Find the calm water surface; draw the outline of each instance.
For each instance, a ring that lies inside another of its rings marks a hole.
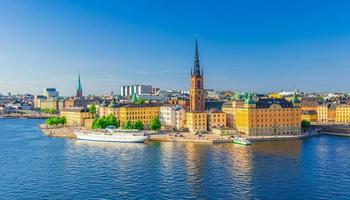
[[[304,140],[256,143],[249,147],[245,147],[232,144],[209,145],[205,144],[173,143],[123,144],[88,142],[58,138],[50,138],[43,136],[37,126],[42,120],[1,119],[0,124],[0,199],[7,199],[350,199],[350,138],[327,136],[316,137]]]

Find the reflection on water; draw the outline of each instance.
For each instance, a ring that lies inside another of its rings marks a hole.
[[[280,156],[292,158],[296,158],[300,157],[301,149],[303,141],[304,140],[291,140],[287,141],[277,141],[265,142],[255,143],[252,147],[252,151],[259,154],[271,155],[276,156]]]
[[[37,128],[38,120],[0,120],[0,172],[2,176],[0,180],[0,195],[2,199],[347,199],[350,195],[350,172],[349,168],[350,150],[349,139],[345,138],[324,136],[301,140],[255,143],[250,146],[244,146],[232,144],[207,144],[159,142],[150,142],[143,144],[97,142],[45,137]]]

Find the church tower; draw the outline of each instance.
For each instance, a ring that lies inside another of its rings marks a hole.
[[[190,94],[190,111],[204,112],[205,108],[204,87],[204,83],[203,70],[201,70],[199,62],[198,47],[197,37],[195,43],[195,51],[194,66],[192,70],[191,68],[191,73]]]
[[[82,84],[81,86],[80,73],[78,76],[77,89],[76,93],[76,97],[81,98],[83,97]]]

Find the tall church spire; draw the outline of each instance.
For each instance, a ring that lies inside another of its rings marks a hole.
[[[82,97],[82,87],[80,77],[80,72],[78,76],[77,88],[77,92],[76,96],[78,97]]]
[[[201,76],[200,67],[199,61],[198,48],[198,43],[197,38],[196,36],[195,45],[195,53],[194,66],[193,75],[196,76]]]

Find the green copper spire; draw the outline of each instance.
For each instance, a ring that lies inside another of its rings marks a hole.
[[[292,103],[301,103],[301,102],[297,96],[296,92],[294,92],[293,96]]]
[[[252,96],[252,94],[253,93],[249,92],[246,99],[245,100],[245,104],[254,104],[257,103],[253,100]]]
[[[118,106],[115,99],[113,97],[113,99],[110,103],[108,107],[111,108],[117,108]]]
[[[77,95],[75,96],[80,97],[84,96],[82,94],[82,88],[80,76],[80,72],[78,76],[77,89]]]
[[[131,100],[132,103],[135,103],[138,99],[136,95],[136,93],[133,93]]]

